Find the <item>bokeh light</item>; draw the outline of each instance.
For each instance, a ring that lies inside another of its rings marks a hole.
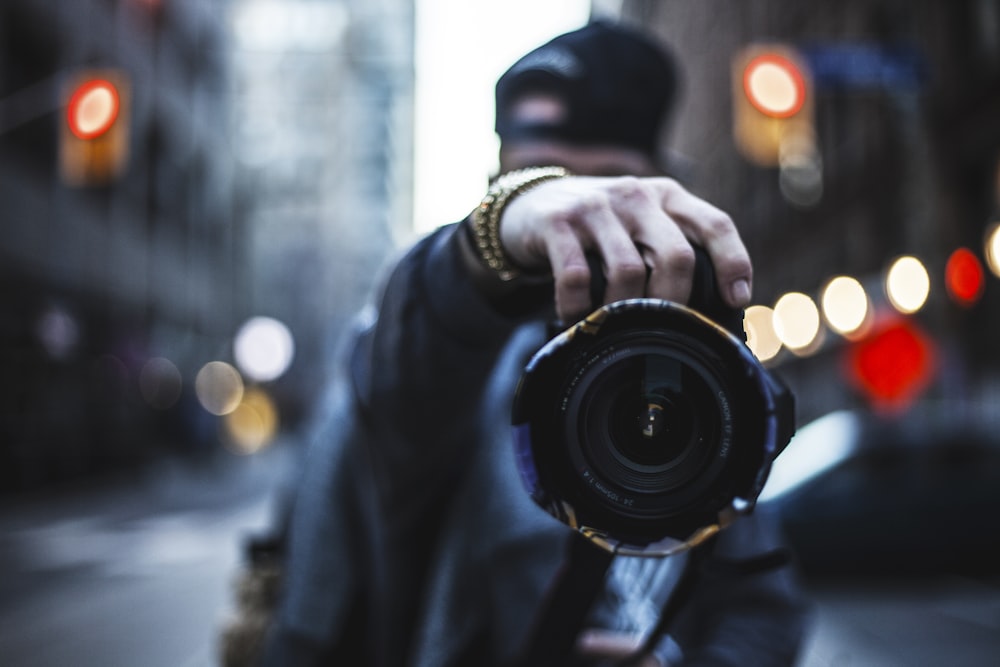
[[[773,321],[776,334],[784,345],[794,352],[808,352],[817,341],[820,333],[821,323],[818,309],[814,301],[808,295],[798,292],[790,292],[782,296],[775,305]]]
[[[784,159],[780,161],[779,182],[779,189],[785,200],[794,205],[807,208],[815,205],[821,201],[823,194],[823,177],[822,164],[817,154],[809,155],[797,155],[794,159]]]
[[[911,314],[920,310],[925,304],[928,298],[930,290],[930,281],[928,273],[922,262],[914,256],[904,256],[895,260],[886,275],[885,286],[886,295],[890,302],[896,310],[904,314]]]
[[[160,357],[155,357],[146,361],[140,370],[139,379],[139,385],[140,393],[147,404],[157,409],[165,410],[174,405],[180,397],[182,389],[182,376],[176,365],[168,359]]]
[[[889,319],[877,325],[871,335],[849,348],[847,355],[848,378],[856,388],[862,392],[875,410],[882,412],[899,412],[910,406],[932,381],[937,365],[935,347],[931,338],[923,332],[911,318],[903,319]]]
[[[998,277],[1000,277],[1000,221],[989,227],[986,233],[984,248],[987,264],[991,272]]]
[[[963,306],[971,306],[981,298],[985,288],[985,275],[984,270],[977,256],[967,248],[958,248],[950,255],[945,268],[945,285],[948,293],[952,300]]]
[[[773,320],[773,310],[767,306],[755,305],[747,308],[744,314],[744,327],[747,337],[747,345],[756,357],[763,362],[773,359],[781,350],[782,344],[774,329]]]
[[[798,112],[804,104],[806,92],[804,78],[796,65],[790,59],[769,52],[756,57],[749,62],[744,71],[744,89],[748,99],[754,107],[766,115],[778,118],[787,118]]]
[[[80,139],[93,139],[108,131],[117,119],[120,106],[119,96],[116,87],[110,82],[100,78],[83,83],[74,92],[67,106],[67,122],[72,133]]]
[[[224,428],[227,436],[226,441],[230,443],[233,450],[241,454],[252,454],[258,452],[272,443],[279,426],[278,411],[271,397],[264,391],[258,388],[251,388],[245,392],[238,406],[224,417]]]
[[[857,279],[847,276],[838,276],[829,281],[823,291],[821,298],[821,305],[824,317],[831,329],[844,336],[853,336],[862,329],[870,315],[870,304],[868,296],[864,288]]]
[[[240,373],[230,364],[219,361],[214,361],[206,364],[200,369],[196,377],[195,384],[196,395],[201,405],[209,412],[215,415],[224,415],[230,413],[238,407],[242,399],[244,391],[244,384]]]
[[[245,322],[236,335],[234,343],[234,352],[235,360],[240,369],[248,378],[260,382],[265,382],[273,380],[283,375],[290,365],[294,356],[294,340],[288,327],[278,320],[268,317],[255,317]]]
[[[80,339],[80,329],[76,317],[63,307],[54,305],[46,309],[41,315],[37,323],[37,334],[44,349],[53,359],[64,360],[70,357],[78,346]]]

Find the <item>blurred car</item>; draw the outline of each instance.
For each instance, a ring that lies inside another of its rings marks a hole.
[[[996,421],[983,418],[989,411],[975,411],[966,406],[927,404],[890,419],[859,411],[836,411],[802,428],[777,460],[760,500],[762,507],[776,512],[805,575],[899,575],[950,574],[979,575],[1000,573],[1000,430]]]

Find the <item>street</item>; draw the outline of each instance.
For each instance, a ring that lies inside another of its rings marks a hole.
[[[290,466],[288,452],[277,448],[255,458],[231,457],[208,466],[166,462],[129,480],[117,480],[102,486],[31,499],[0,511],[0,562],[5,574],[0,580],[0,663],[6,667],[203,667],[216,664],[215,641],[218,629],[232,605],[231,586],[242,538],[267,527],[276,490]]]
[[[935,580],[896,582],[836,582],[816,583],[810,586],[815,605],[815,624],[798,663],[798,667],[938,667],[984,667],[997,664],[1000,653],[1000,581],[987,582],[955,577],[943,577]]]
[[[0,664],[7,667],[202,667],[216,665],[216,635],[232,604],[230,590],[242,538],[267,527],[276,493],[292,466],[290,449],[276,448],[252,458],[231,457],[207,466],[168,462],[130,478],[21,501],[0,511],[0,562],[5,574],[0,580]],[[1000,582],[948,577],[922,582],[810,581],[815,607],[815,622],[797,667],[920,666],[976,667],[994,664],[1000,653]]]

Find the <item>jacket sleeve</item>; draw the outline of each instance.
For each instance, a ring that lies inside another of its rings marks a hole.
[[[526,313],[515,315],[503,312],[472,278],[462,254],[466,230],[461,224],[444,227],[419,242],[394,266],[378,301],[376,320],[359,339],[351,359],[353,387],[377,504],[375,563],[378,568],[371,593],[378,612],[377,631],[384,634],[373,641],[382,664],[400,664],[415,631],[412,625],[426,603],[423,593],[443,527],[443,518],[449,515],[483,441],[478,437],[481,399],[499,353],[519,323],[532,317]],[[542,301],[551,301],[551,287]]]
[[[436,485],[449,485],[468,462],[469,433],[475,433],[480,397],[501,349],[517,326],[528,317],[512,317],[499,311],[470,278],[460,260],[460,235],[466,233],[461,224],[444,227],[417,244],[394,268],[383,291],[375,324],[364,336],[354,357],[356,385],[363,409],[381,435],[372,454],[383,499],[402,512],[414,509],[414,498],[425,498]],[[546,296],[551,301],[551,287]]]
[[[267,667],[291,665],[305,667],[325,665],[335,658],[345,664],[367,664],[368,642],[364,633],[368,602],[362,588],[368,575],[366,552],[371,533],[366,527],[371,513],[371,476],[364,458],[364,444],[368,436],[359,420],[355,396],[344,372],[336,373],[318,407],[295,484],[294,498],[288,514],[284,548],[283,593],[265,645],[263,664]]]

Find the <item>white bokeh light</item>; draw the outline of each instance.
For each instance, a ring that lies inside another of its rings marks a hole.
[[[994,224],[987,230],[985,242],[984,246],[986,262],[991,272],[998,277],[1000,277],[1000,222]]]
[[[290,331],[282,322],[270,317],[253,317],[243,324],[235,337],[234,346],[234,357],[237,365],[245,376],[254,381],[265,382],[277,379],[288,369],[294,357],[294,340]]]
[[[203,408],[212,414],[219,416],[228,414],[239,406],[244,392],[244,384],[242,378],[236,368],[224,362],[218,361],[206,363],[199,371],[195,380],[195,391],[198,399]]]
[[[776,334],[785,346],[794,351],[808,350],[819,337],[821,323],[818,309],[814,301],[808,295],[798,292],[790,292],[782,296],[775,305],[773,322]]]
[[[857,279],[847,276],[838,276],[829,281],[823,292],[821,299],[821,304],[824,316],[830,327],[838,333],[847,336],[855,333],[864,325],[869,316],[869,300],[864,288]]]
[[[885,282],[885,289],[887,297],[896,310],[904,314],[911,314],[920,310],[928,299],[930,288],[929,274],[921,261],[914,256],[904,256],[897,259],[891,266],[887,274]]]
[[[747,345],[760,361],[767,361],[775,357],[781,351],[782,343],[775,332],[773,322],[773,309],[759,304],[746,308],[744,318],[744,329],[747,335]]]

